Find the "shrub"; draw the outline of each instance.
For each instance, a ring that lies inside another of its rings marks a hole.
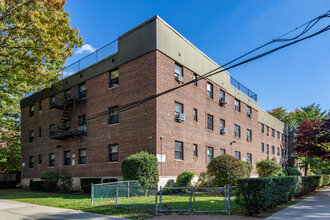
[[[252,165],[246,162],[242,161],[241,162],[245,170],[245,176],[243,177],[248,178],[249,178],[253,167],[252,166]]]
[[[44,181],[33,181],[31,178],[29,186],[30,190],[35,191],[45,191],[45,186]]]
[[[106,179],[103,179],[103,183],[109,183],[114,182],[118,182],[118,179],[114,178],[110,178]]]
[[[45,191],[55,191],[59,179],[59,175],[57,173],[53,172],[49,171],[51,172],[46,172],[41,174],[40,177],[40,179],[44,181],[44,187]]]
[[[257,170],[259,177],[275,177],[279,175],[281,173],[282,169],[281,165],[276,162],[277,161],[267,159],[261,161],[256,164]]]
[[[308,176],[304,177],[300,176],[273,177],[261,178],[251,178],[239,179],[237,182],[237,192],[236,203],[241,206],[242,210],[249,215],[254,215],[260,212],[260,210],[265,210],[285,202],[289,201],[294,197],[298,197],[304,195],[309,192],[313,191],[319,187],[325,186],[330,184],[330,175],[326,175],[322,176]]]
[[[138,153],[137,153],[128,157],[123,161],[122,165],[122,169],[123,179],[126,180],[138,180],[138,182],[142,185],[140,186],[149,187],[156,187],[157,184],[159,180],[158,162],[156,156],[143,151]]]
[[[175,186],[178,187],[189,187],[191,186],[191,182],[194,176],[194,173],[190,172],[186,172],[186,171],[178,175],[176,181]]]
[[[91,193],[91,187],[92,183],[94,184],[98,184],[102,182],[102,179],[100,178],[82,178],[81,180],[80,178],[81,189],[86,193]]]
[[[213,178],[212,183],[213,186],[223,186],[228,184],[232,186],[232,185],[236,185],[236,181],[240,178],[244,177],[245,175],[245,171],[244,167],[240,161],[234,157],[230,155],[225,154],[220,156],[216,157],[209,163],[207,167],[207,171],[211,178]]]
[[[209,187],[213,184],[210,183],[212,183],[210,178],[208,174],[206,173],[208,172],[201,172],[198,179],[196,186],[198,188]]]
[[[59,177],[59,181],[60,189],[65,192],[69,192],[72,191],[73,184],[73,180],[71,176],[69,175],[64,175]]]
[[[291,167],[289,167],[285,169],[286,172],[288,176],[302,176],[301,172],[298,171],[298,169]]]

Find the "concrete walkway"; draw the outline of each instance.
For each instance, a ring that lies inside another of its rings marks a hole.
[[[268,219],[266,220],[293,219],[301,220],[314,219],[330,219],[330,187],[328,187],[307,198],[289,207],[284,209],[277,213],[265,219]]]
[[[114,217],[99,214],[89,213],[67,209],[50,207],[26,203],[0,199],[0,220],[20,220],[41,219],[45,220],[52,219],[80,219],[103,220],[109,220],[122,219],[124,218]]]

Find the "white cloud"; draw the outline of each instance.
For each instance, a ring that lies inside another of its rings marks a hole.
[[[65,78],[77,72],[78,71],[69,70],[65,71],[64,69],[63,74],[63,78]]]
[[[89,44],[87,44],[83,45],[84,46],[78,48],[75,53],[78,54],[89,53],[91,53],[97,50],[93,47],[93,46]]]

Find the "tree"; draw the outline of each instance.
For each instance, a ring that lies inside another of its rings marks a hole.
[[[256,166],[259,178],[260,177],[274,177],[283,175],[282,169],[281,165],[277,163],[277,162],[273,160],[266,159],[257,163]]]
[[[322,110],[319,104],[317,104],[313,103],[313,104],[303,107],[302,107],[295,112],[295,120],[298,128],[301,125],[303,121],[308,120],[322,120],[326,119],[327,115],[326,111],[322,111]]]
[[[20,113],[19,102],[24,96],[40,90],[53,84],[59,80],[59,71],[63,66],[67,57],[73,55],[73,48],[83,45],[82,37],[78,37],[78,29],[71,29],[69,14],[64,11],[65,0],[0,0],[0,130],[1,136],[0,143],[9,149],[16,151],[20,144],[19,140],[20,136]],[[1,160],[8,151],[1,151],[6,153],[0,153]]]
[[[295,122],[295,113],[293,112],[288,112],[284,107],[280,106],[280,107],[272,109],[273,110],[268,110],[267,113],[271,114],[273,116],[289,126],[289,128],[292,128],[294,126]]]
[[[306,156],[310,158],[320,158],[324,160],[330,159],[330,151],[329,142],[330,144],[329,126],[330,120],[324,120],[323,124],[321,120],[316,119],[318,120],[304,120],[298,128],[297,133],[294,139],[294,152],[298,154],[298,156]]]

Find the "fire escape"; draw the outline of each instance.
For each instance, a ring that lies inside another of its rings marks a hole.
[[[85,116],[80,116],[82,117],[77,118],[77,108],[81,107],[86,101],[86,91],[85,86],[83,89],[79,88],[79,96],[77,97],[74,92],[72,97],[69,90],[64,93],[64,99],[55,99],[55,97],[51,98],[51,103],[50,107],[62,111],[60,119],[58,125],[50,128],[50,138],[57,140],[63,140],[71,138],[85,136],[87,135],[86,128],[86,120]],[[71,118],[73,119],[71,122]]]

